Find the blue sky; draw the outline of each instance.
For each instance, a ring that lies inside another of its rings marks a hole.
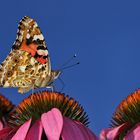
[[[11,1],[5,0],[1,1],[0,8],[0,61],[2,62],[8,54],[16,37],[17,26],[19,21],[23,16],[27,15],[35,19],[38,23],[46,39],[51,57],[52,66],[55,70],[76,52],[78,58],[74,61],[80,61],[81,64],[71,69],[67,69],[62,75],[61,77],[65,83],[65,88],[63,92],[74,98],[84,107],[90,119],[90,127],[97,135],[101,129],[109,126],[112,114],[118,105],[126,96],[140,87],[140,13],[140,7],[139,9],[140,2],[136,1],[108,1],[98,0],[100,1],[90,0],[85,1],[83,0],[73,0],[69,1],[59,0],[42,0],[38,1],[32,0],[23,0],[25,1],[13,0]],[[11,88],[4,89],[0,87],[0,92],[10,99],[13,103],[18,104],[23,99],[28,96],[31,92],[23,95],[17,94],[17,89]],[[59,81],[56,81],[56,87],[61,88]]]

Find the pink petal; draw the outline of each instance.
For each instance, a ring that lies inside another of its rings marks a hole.
[[[68,118],[64,117],[64,121],[62,133],[61,136],[62,134],[62,139],[65,140],[97,140],[97,137],[96,139],[95,135],[90,134],[89,136],[89,132],[90,133],[87,129],[87,128],[82,125],[81,123],[77,123],[73,121]]]
[[[140,140],[140,124],[136,125],[136,126],[133,130],[129,130],[131,131],[124,137],[124,140]]]
[[[79,128],[80,128],[82,133],[84,134],[84,132],[86,136],[87,134],[88,140],[97,140],[98,139],[94,133],[93,132],[92,133],[90,129],[84,126],[84,125],[79,122],[75,121],[75,124],[76,122]]]
[[[35,140],[41,140],[41,139],[43,128],[42,124],[40,120],[37,120],[30,129],[27,135],[26,140],[32,140],[30,139]]]
[[[114,128],[109,128],[102,130],[100,134],[100,138],[98,139],[103,140],[114,140],[116,137],[116,135],[117,137],[121,130],[123,130],[125,127],[126,129],[127,124],[123,124],[119,126]]]
[[[0,121],[0,130],[2,130],[4,126],[3,125],[2,121]]]
[[[89,136],[90,139],[98,140],[97,136],[89,129],[87,127],[87,129]]]
[[[49,140],[59,140],[62,129],[63,123],[63,118],[60,111],[58,109],[54,108],[52,110],[48,112],[43,114],[41,117],[42,124],[48,139]]]
[[[13,136],[11,140],[25,140],[25,138],[26,136],[31,123],[31,119],[29,120],[22,125],[17,131],[15,135]]]

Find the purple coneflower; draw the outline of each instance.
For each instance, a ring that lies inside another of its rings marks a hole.
[[[133,93],[128,96],[125,100],[123,100],[117,108],[114,114],[113,114],[111,126],[113,127],[102,130],[101,134],[100,135],[100,140],[140,140],[140,88]]]
[[[1,139],[12,140],[97,140],[97,137],[87,128],[88,120],[87,116],[83,109],[74,99],[57,92],[43,92],[39,93],[36,93],[31,95],[27,98],[22,101],[11,115],[10,119],[9,120],[9,126],[11,126],[0,131],[0,137]]]

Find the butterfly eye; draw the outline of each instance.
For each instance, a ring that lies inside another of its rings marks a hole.
[[[8,71],[7,73],[7,77],[13,76],[11,75],[13,74],[12,71]]]

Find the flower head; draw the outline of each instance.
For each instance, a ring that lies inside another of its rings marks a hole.
[[[140,131],[140,97],[140,88],[133,93],[128,96],[125,100],[123,100],[117,108],[114,114],[113,115],[111,124],[112,128],[104,129],[99,136],[103,138],[101,139],[104,140],[103,137],[109,139],[120,139],[127,140],[134,139],[138,140],[136,138],[140,137],[139,131]]]
[[[0,134],[3,134],[2,138],[6,137],[7,138],[8,136],[14,140],[18,139],[23,140],[28,140],[32,139],[37,140],[60,140],[71,139],[79,140],[79,138],[83,139],[92,140],[96,139],[96,137],[86,126],[88,123],[88,119],[86,114],[83,109],[74,99],[57,92],[42,92],[39,94],[33,94],[21,102],[19,105],[11,115],[10,119],[9,120],[9,124],[12,128],[12,132],[9,128],[8,132],[0,132]],[[9,134],[10,131],[10,136]]]

